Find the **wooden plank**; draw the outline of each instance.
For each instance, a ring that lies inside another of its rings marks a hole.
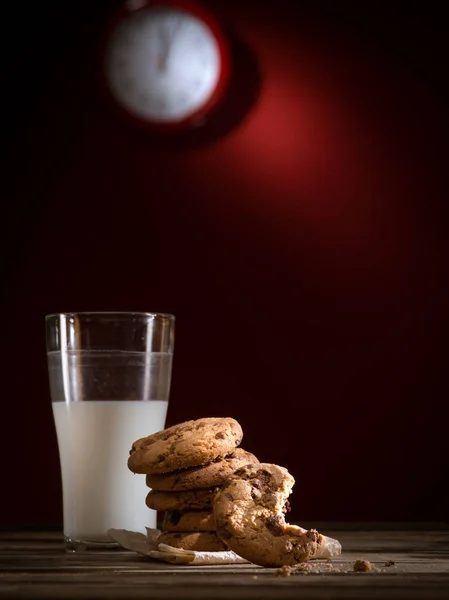
[[[334,531],[329,527],[321,528],[326,534],[341,540],[344,554],[335,561],[312,561],[313,569],[309,572],[295,572],[289,577],[278,577],[276,569],[266,569],[253,565],[234,565],[200,567],[176,566],[149,560],[127,551],[107,554],[68,554],[63,551],[61,535],[55,532],[0,532],[0,598],[27,598],[31,599],[56,598],[76,599],[175,598],[188,600],[192,598],[236,599],[245,598],[309,598],[318,600],[326,598],[368,598],[449,599],[449,529],[429,531],[419,528],[414,531]],[[355,573],[352,566],[356,559],[366,559],[375,566],[372,573]],[[394,561],[394,566],[385,566],[388,561]]]

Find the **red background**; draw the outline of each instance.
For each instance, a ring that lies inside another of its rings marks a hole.
[[[229,96],[207,130],[174,142],[156,141],[125,126],[103,103],[94,66],[98,42],[108,17],[120,2],[30,4],[25,24],[11,6],[11,34],[20,30],[7,54],[8,109],[3,134],[7,149],[3,230],[9,244],[2,267],[3,294],[2,359],[3,373],[2,488],[0,524],[56,524],[61,522],[61,481],[47,380],[43,318],[49,312],[92,310],[166,311],[177,316],[175,360],[168,424],[203,416],[233,416],[241,422],[245,435],[242,445],[265,461],[287,466],[296,479],[291,518],[297,520],[446,520],[447,502],[442,488],[448,465],[447,416],[448,273],[447,210],[447,85],[442,14],[380,7],[312,8],[305,2],[205,1],[230,34],[236,61],[234,82]]]

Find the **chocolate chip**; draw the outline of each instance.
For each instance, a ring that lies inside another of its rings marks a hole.
[[[234,475],[237,477],[241,477],[245,475],[246,475],[246,470],[245,466],[234,471]]]
[[[226,497],[232,502],[234,502],[234,498],[233,497],[230,493],[226,493]]]
[[[159,463],[164,462],[166,458],[167,457],[163,454],[160,454],[158,457]]]
[[[275,515],[277,516],[270,517],[266,519],[265,525],[268,530],[275,536],[279,536],[283,535],[284,531],[282,524],[283,519],[279,515]]]
[[[175,526],[178,525],[182,515],[182,513],[178,511],[166,511],[164,521],[171,524]]]
[[[263,484],[268,485],[272,480],[272,475],[261,469],[260,468],[257,472],[257,477],[260,481]]]
[[[268,508],[273,508],[277,505],[277,501],[276,497],[272,492],[268,491],[261,496],[259,503],[260,504]]]
[[[215,435],[215,439],[225,439],[226,437],[226,436],[223,432],[219,432]]]

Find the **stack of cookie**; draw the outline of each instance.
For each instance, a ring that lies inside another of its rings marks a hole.
[[[145,501],[149,508],[163,512],[162,529],[158,542],[186,550],[207,551],[223,551],[227,547],[216,532],[216,526],[212,508],[215,496],[235,470],[250,463],[255,464],[259,462],[255,456],[238,447],[243,436],[242,430],[237,421],[231,418],[205,418],[180,424],[136,441],[133,445],[127,465],[135,473],[145,474],[147,484],[151,489]]]

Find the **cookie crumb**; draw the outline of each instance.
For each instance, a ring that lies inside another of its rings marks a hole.
[[[276,570],[276,576],[279,577],[290,577],[291,575],[292,570],[291,566],[287,565],[283,565],[283,566]]]
[[[373,570],[372,564],[368,561],[359,559],[354,562],[353,566],[353,570],[357,572],[369,572]]]
[[[393,560],[388,560],[387,562],[386,560],[385,566],[388,567],[396,566],[396,562]]]
[[[333,567],[335,566],[331,563],[326,563],[326,565],[325,566],[328,572],[333,573],[340,572],[340,569]]]
[[[301,563],[295,566],[295,573],[308,573],[312,570],[312,566],[310,564],[306,563]]]

